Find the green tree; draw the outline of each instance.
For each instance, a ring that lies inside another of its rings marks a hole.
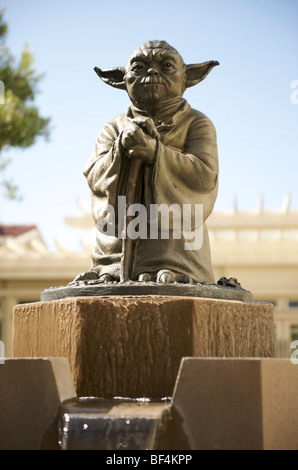
[[[38,108],[34,104],[34,99],[38,91],[37,86],[43,75],[37,74],[33,67],[33,56],[28,47],[25,47],[20,59],[17,63],[5,43],[7,29],[7,25],[3,19],[4,13],[4,9],[0,13],[0,79],[1,81],[0,98],[0,184],[7,198],[14,199],[17,197],[17,187],[13,182],[5,176],[5,171],[11,160],[3,155],[4,151],[12,147],[19,147],[24,148],[32,146],[38,137],[48,138],[50,118],[45,118],[40,116]]]

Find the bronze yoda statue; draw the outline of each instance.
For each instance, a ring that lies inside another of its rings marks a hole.
[[[218,165],[216,131],[211,121],[201,112],[191,108],[183,96],[185,90],[203,80],[218,62],[212,61],[186,66],[178,51],[164,41],[155,40],[146,42],[133,52],[126,67],[120,67],[104,70],[95,67],[95,71],[105,83],[128,93],[131,103],[126,112],[105,125],[97,138],[95,149],[84,172],[91,190],[93,215],[97,230],[95,246],[92,253],[93,268],[89,271],[78,275],[75,281],[96,279],[100,282],[131,281],[166,283],[214,283],[208,235],[205,222],[213,209],[218,189]],[[161,209],[166,209],[168,217],[167,230],[160,226],[164,215]],[[195,238],[198,231],[202,235],[190,244],[190,235]],[[189,217],[181,216],[184,208]]]

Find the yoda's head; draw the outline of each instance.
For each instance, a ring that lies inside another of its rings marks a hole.
[[[162,105],[180,99],[187,88],[195,85],[205,78],[215,65],[219,65],[218,61],[212,61],[196,64],[186,65],[178,51],[164,41],[155,40],[153,41],[148,41],[143,44],[132,53],[126,67],[120,67],[104,70],[95,67],[95,71],[104,82],[114,87],[126,90],[133,104],[142,109],[146,109],[155,105]]]

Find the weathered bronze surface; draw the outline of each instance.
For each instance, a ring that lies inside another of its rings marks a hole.
[[[91,190],[93,215],[97,230],[96,244],[92,253],[93,271],[77,275],[75,283],[97,278],[107,282],[122,281],[151,281],[159,283],[215,283],[211,262],[208,234],[205,223],[213,208],[217,196],[218,184],[218,166],[216,134],[213,124],[202,112],[192,109],[183,96],[185,90],[203,80],[218,62],[212,61],[187,66],[178,52],[166,42],[154,40],[144,43],[130,56],[127,66],[103,70],[95,66],[95,71],[105,83],[128,93],[131,103],[127,111],[104,126],[97,139],[95,149],[84,172]],[[145,237],[141,232],[137,240],[132,240],[127,231],[134,214],[127,213],[124,221],[118,218],[117,209],[120,201],[119,196],[125,199],[127,209],[133,204],[143,205],[149,215],[151,206],[165,204],[170,209],[174,204],[179,213],[188,204],[192,208],[199,205],[204,209],[200,227],[192,211],[189,229],[193,234],[199,227],[202,231],[202,245],[194,249],[185,249],[185,231],[179,238],[175,236],[174,221],[169,222],[169,237],[163,237],[159,228],[157,237],[150,236],[149,229],[150,222],[145,221],[148,229]],[[115,229],[113,233],[103,230],[104,224]],[[114,219],[109,212],[111,207],[116,211]]]
[[[125,282],[105,282],[99,279],[92,281],[79,281],[68,286],[54,287],[44,290],[41,294],[40,300],[45,301],[56,300],[69,297],[102,296],[137,295],[150,295],[196,297],[201,297],[219,299],[247,301],[252,301],[253,298],[252,293],[242,288],[240,284],[233,286],[230,284],[216,284],[216,285],[193,283],[194,284],[172,283],[162,283],[131,281]]]

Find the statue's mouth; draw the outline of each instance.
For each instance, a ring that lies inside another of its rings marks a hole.
[[[150,85],[164,84],[164,81],[162,77],[158,76],[151,76],[147,77],[143,77],[140,81],[142,84],[147,86]]]

